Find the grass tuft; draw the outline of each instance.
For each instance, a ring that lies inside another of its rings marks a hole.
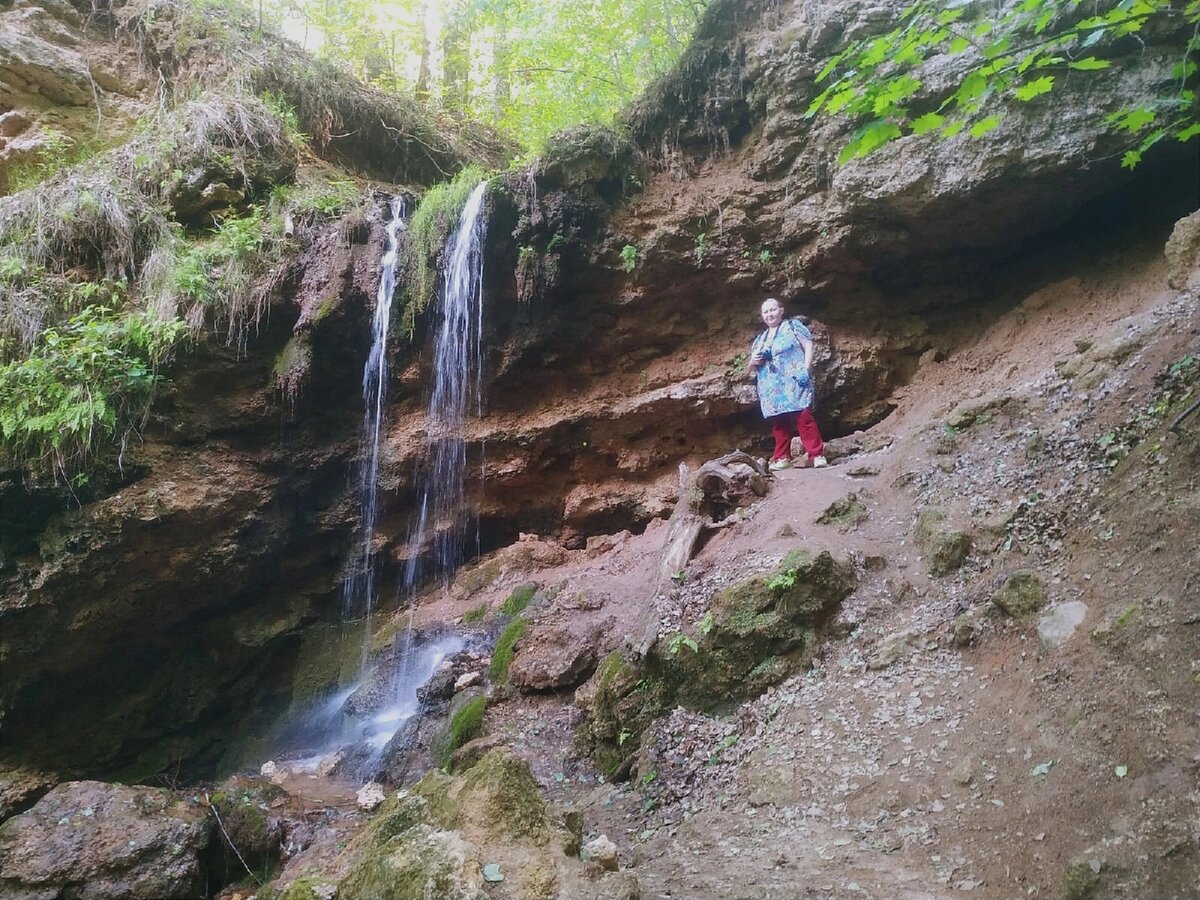
[[[501,683],[507,680],[509,668],[515,653],[515,646],[527,629],[528,624],[526,620],[518,618],[512,621],[501,633],[497,640],[489,668],[489,678],[496,683]]]
[[[522,586],[513,591],[505,600],[499,608],[501,613],[506,616],[515,616],[527,608],[535,595],[538,585],[530,583]]]
[[[487,700],[483,695],[470,700],[457,711],[451,720],[449,728],[449,738],[441,760],[442,766],[447,766],[454,751],[481,734]]]
[[[401,319],[401,327],[410,335],[414,334],[416,319],[432,302],[436,294],[441,251],[454,228],[470,195],[486,174],[478,167],[469,165],[448,182],[432,186],[422,198],[409,223],[405,281],[408,289],[408,301]]]

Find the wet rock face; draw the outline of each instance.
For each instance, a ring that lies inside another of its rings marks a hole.
[[[139,778],[170,769],[185,777],[210,775],[224,754],[237,755],[245,724],[282,711],[293,699],[292,671],[304,642],[304,628],[336,617],[338,585],[357,510],[348,502],[346,477],[362,415],[356,399],[368,337],[368,287],[378,263],[374,244],[340,244],[310,269],[314,291],[336,286],[344,305],[330,305],[318,321],[299,322],[297,302],[277,301],[245,356],[215,340],[199,348],[171,373],[124,480],[98,478],[80,507],[65,487],[4,484],[4,545],[0,549],[0,705],[6,722],[0,761],[68,773]],[[313,376],[285,408],[275,385],[274,360],[298,327],[313,346]]]
[[[0,895],[47,898],[60,896],[186,898],[202,896],[206,888],[204,855],[212,836],[213,824],[206,809],[166,791],[93,782],[72,782],[54,789],[29,811],[0,826]]]

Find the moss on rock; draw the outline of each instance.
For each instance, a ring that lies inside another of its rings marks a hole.
[[[648,658],[637,662],[615,651],[603,660],[591,680],[576,692],[576,701],[588,717],[576,736],[581,749],[591,755],[600,769],[611,777],[623,775],[639,747],[641,735],[650,722],[678,703],[700,710],[718,710],[756,695],[811,662],[821,628],[856,583],[853,569],[824,552],[814,557],[800,550],[790,552],[773,572],[735,584],[715,597],[710,607],[710,627],[699,638],[661,643]]]
[[[840,531],[848,531],[858,527],[869,516],[866,507],[853,492],[845,497],[838,500],[829,505],[817,520],[818,524],[832,525]]]
[[[792,551],[770,575],[755,577],[731,586],[717,596],[710,605],[711,627],[700,638],[695,653],[682,649],[670,659],[671,681],[678,685],[677,698],[689,706],[710,711],[754,696],[811,661],[817,642],[819,629],[853,588],[855,581],[853,569],[825,552],[813,557],[803,551]]]
[[[400,898],[433,896],[447,900],[475,900],[483,895],[479,863],[473,847],[453,832],[438,831],[423,823],[406,830],[403,835],[370,845],[346,878],[338,886],[338,900],[377,900],[390,897]]]
[[[918,515],[916,538],[918,545],[923,549],[930,574],[937,576],[945,575],[961,567],[969,554],[972,544],[970,536],[965,532],[944,527],[945,513],[935,508],[926,508]]]
[[[1014,618],[1025,618],[1031,616],[1047,605],[1048,597],[1044,586],[1036,574],[1029,572],[1018,572],[1008,577],[1000,589],[992,596],[991,601],[1002,612]]]
[[[500,835],[512,839],[544,840],[548,835],[547,808],[527,763],[502,746],[489,752],[460,778],[451,778],[436,772],[426,776],[412,790],[427,801],[434,821],[444,828],[462,830],[470,834]]]
[[[527,620],[522,619],[514,619],[501,633],[497,639],[489,669],[489,676],[494,682],[501,683],[507,679],[509,667],[512,661],[517,643],[524,634],[528,626]]]

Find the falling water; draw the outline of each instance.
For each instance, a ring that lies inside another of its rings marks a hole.
[[[466,442],[462,431],[469,409],[481,412],[483,241],[487,222],[482,214],[486,185],[484,181],[474,189],[463,210],[457,231],[447,243],[438,309],[440,316],[435,338],[434,383],[426,418],[425,464],[418,495],[418,508],[409,543],[409,556],[405,573],[405,587],[411,591],[425,573],[425,540],[432,540],[431,557],[435,574],[447,580],[463,557],[466,517],[464,494],[466,466]]]
[[[411,610],[405,634],[378,660],[375,672],[368,670],[371,629],[370,617],[375,598],[374,539],[381,428],[387,377],[386,343],[394,283],[399,232],[404,228],[402,204],[394,203],[374,320],[374,342],[364,372],[363,459],[361,469],[362,533],[356,563],[343,584],[344,616],[365,614],[361,679],[311,710],[297,726],[289,752],[319,752],[305,761],[312,764],[337,746],[356,761],[345,770],[366,777],[375,771],[384,749],[403,723],[422,712],[416,692],[446,657],[463,649],[464,638],[450,633],[416,645]],[[481,412],[483,240],[486,225],[482,213],[486,182],[477,186],[464,207],[458,228],[447,242],[435,330],[434,382],[426,419],[426,447],[419,477],[418,510],[411,532],[404,587],[411,592],[424,575],[424,557],[431,556],[435,574],[447,580],[463,556],[466,515],[464,498],[466,450],[463,428],[469,411]],[[354,696],[363,695],[365,703],[354,703]],[[433,543],[431,553],[426,553],[426,541]]]
[[[350,571],[343,583],[342,593],[343,617],[348,618],[361,614],[365,617],[364,666],[371,627],[370,619],[376,594],[374,547],[381,432],[388,374],[387,345],[398,255],[399,235],[404,228],[405,205],[403,197],[395,197],[391,203],[391,219],[386,229],[387,247],[381,262],[380,280],[372,326],[373,336],[371,349],[363,373],[364,412],[362,438],[362,459],[359,472],[359,492],[362,515],[360,530],[361,541]]]

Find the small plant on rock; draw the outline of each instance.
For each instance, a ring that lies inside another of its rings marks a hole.
[[[631,244],[625,244],[620,252],[621,266],[626,273],[633,273],[638,267],[642,259],[642,256],[637,247]]]

